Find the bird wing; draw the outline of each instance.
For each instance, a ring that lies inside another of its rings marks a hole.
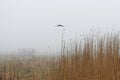
[[[58,27],[64,27],[64,26],[60,24],[58,25],[56,26]]]

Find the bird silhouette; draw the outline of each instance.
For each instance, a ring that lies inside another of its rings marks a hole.
[[[62,24],[58,24],[57,27],[64,27]]]

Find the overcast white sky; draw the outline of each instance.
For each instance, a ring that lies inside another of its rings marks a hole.
[[[90,29],[97,30],[97,29],[102,31],[103,32],[110,31],[114,29],[115,31],[120,30],[120,0],[0,0],[0,51],[6,51],[15,50],[21,48],[33,48],[44,51],[47,50],[52,49],[58,49],[60,46],[61,35],[62,29],[54,27],[58,24],[63,24],[66,28],[65,34],[64,37],[65,40],[69,40],[71,37],[72,39],[76,36],[90,32]]]

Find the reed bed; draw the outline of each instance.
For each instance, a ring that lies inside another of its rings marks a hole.
[[[48,56],[43,58],[44,57],[33,57],[29,59],[22,59],[18,57],[13,55],[1,60],[0,63],[0,80],[120,80],[120,40],[118,32],[113,34],[110,34],[102,36],[103,37],[97,36],[98,37],[89,36],[85,37],[85,40],[83,41],[75,41],[67,45],[64,44],[62,47],[62,50],[60,55],[59,56],[49,57]]]
[[[119,34],[117,33],[113,33],[115,34],[111,34],[105,35],[101,37],[96,37],[96,38],[92,36],[87,36],[85,39],[84,43],[79,42],[81,41],[76,41],[72,44],[67,47],[69,48],[65,48],[63,53],[61,53],[61,56],[59,60],[56,65],[57,65],[57,69],[56,76],[53,75],[52,79],[50,80],[120,80],[120,52],[119,54],[120,48],[120,41]]]

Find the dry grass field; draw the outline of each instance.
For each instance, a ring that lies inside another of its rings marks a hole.
[[[85,41],[74,41],[74,42],[67,45],[67,47],[64,43],[61,53],[62,52],[59,56],[52,57],[44,56],[46,57],[38,56],[27,59],[23,57],[22,58],[18,56],[12,55],[8,56],[3,59],[0,60],[0,80],[120,80],[120,53],[119,55],[120,49],[120,41],[119,34],[113,33],[115,34],[104,35],[106,36],[94,38],[89,36],[85,38]]]

